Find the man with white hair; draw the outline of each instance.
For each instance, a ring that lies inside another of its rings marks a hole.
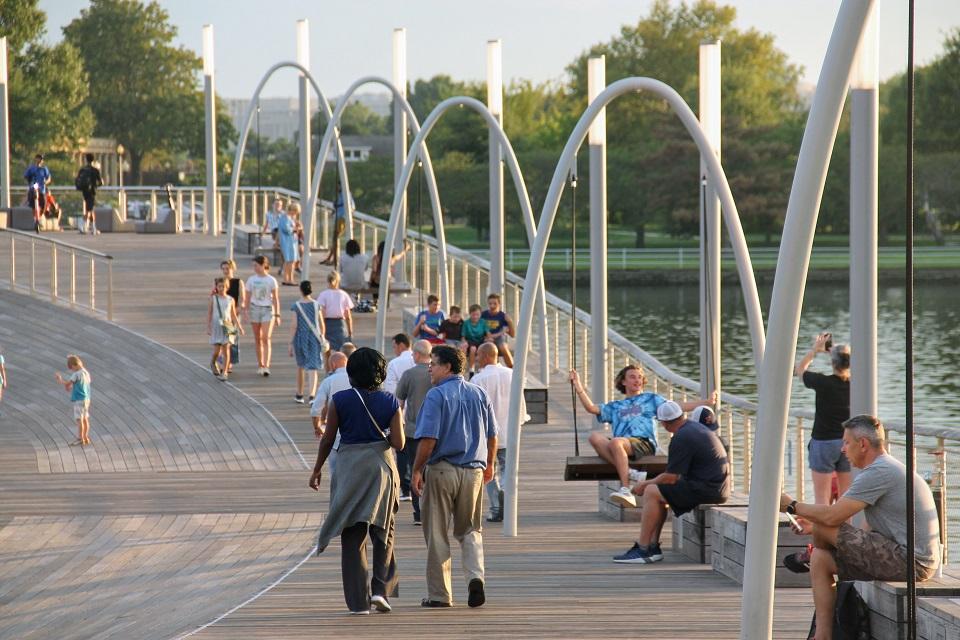
[[[626,553],[613,557],[616,563],[646,564],[661,561],[663,557],[659,541],[662,528],[667,516],[668,505],[678,517],[702,504],[716,504],[725,502],[731,493],[728,459],[725,450],[714,432],[702,424],[687,419],[681,407],[673,401],[667,401],[657,408],[657,420],[671,436],[668,452],[666,471],[651,479],[639,482],[632,489],[633,493],[643,497],[640,537]]]
[[[311,406],[311,416],[316,438],[321,438],[325,429],[327,411],[330,405],[333,394],[351,387],[346,371],[348,354],[337,350],[330,355],[328,365],[331,371],[320,384],[315,398]],[[336,456],[340,443],[340,435],[339,432],[327,461],[331,479],[336,460]],[[349,348],[351,354],[353,351],[353,344],[345,343],[341,348]]]
[[[404,448],[397,455],[401,486],[401,501],[411,500],[414,512],[413,525],[421,526],[421,518],[419,496],[412,494],[410,487],[413,465],[419,441],[415,437],[418,415],[424,398],[433,385],[431,380],[428,366],[431,358],[432,346],[428,340],[419,340],[414,343],[412,351],[415,365],[403,372],[397,385],[395,394],[404,410],[404,429],[406,438]]]
[[[487,522],[502,522],[504,499],[502,472],[506,464],[507,431],[510,389],[514,370],[498,363],[499,350],[496,344],[488,342],[480,345],[477,350],[476,357],[479,370],[470,381],[486,390],[500,428],[497,441],[498,446],[493,479],[485,486],[490,507],[490,513]],[[520,403],[521,425],[531,418],[526,413],[525,402],[521,394]]]

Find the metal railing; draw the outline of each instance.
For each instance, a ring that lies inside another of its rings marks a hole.
[[[0,251],[7,254],[3,263],[7,265],[6,282],[10,290],[27,293],[35,297],[47,299],[54,303],[106,316],[109,321],[113,321],[113,258],[109,255],[40,235],[9,229],[3,229]],[[105,289],[105,306],[101,297],[101,289]]]

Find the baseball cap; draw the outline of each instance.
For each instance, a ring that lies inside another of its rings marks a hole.
[[[682,416],[683,412],[680,406],[675,401],[666,401],[657,408],[657,419],[662,422],[670,422]]]
[[[689,419],[709,427],[711,430],[716,430],[718,426],[714,411],[709,406],[701,405],[692,410],[689,416]]]

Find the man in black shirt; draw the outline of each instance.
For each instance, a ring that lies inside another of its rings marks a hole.
[[[103,183],[100,171],[94,164],[94,157],[93,153],[86,153],[85,157],[86,163],[79,171],[75,180],[75,186],[77,190],[81,191],[83,199],[83,219],[78,226],[81,234],[86,232],[88,225],[90,233],[94,235],[99,235],[96,225],[95,217],[96,191]]]
[[[726,502],[731,490],[728,459],[723,446],[715,432],[698,422],[687,420],[680,406],[671,400],[657,407],[657,419],[672,436],[669,446],[666,471],[652,479],[641,481],[633,487],[633,493],[644,497],[640,536],[631,549],[625,553],[614,557],[614,562],[643,564],[661,561],[663,557],[659,542],[661,530],[666,519],[668,504],[678,517],[702,504],[720,504]]]

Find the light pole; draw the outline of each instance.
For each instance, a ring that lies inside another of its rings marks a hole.
[[[489,131],[489,222],[490,262],[488,293],[504,294],[504,203],[502,153],[493,131]],[[502,127],[503,116],[502,42],[498,39],[488,41],[486,49],[487,77],[487,107]],[[511,310],[515,315],[517,310]]]
[[[701,203],[700,236],[700,275],[699,284],[700,305],[700,397],[709,397],[715,390],[719,398],[721,373],[720,356],[720,295],[721,289],[720,268],[721,234],[720,203],[714,181],[707,178],[707,164],[701,156],[699,185]],[[699,120],[716,156],[720,159],[721,139],[721,45],[719,40],[701,43],[699,50]]]
[[[590,172],[589,191],[590,203],[589,216],[590,254],[591,348],[592,354],[590,371],[591,395],[597,402],[607,402],[609,398],[607,331],[608,326],[607,295],[608,278],[607,269],[607,222],[606,141],[605,107],[590,126],[588,136]],[[588,58],[588,105],[606,88],[605,75],[605,56]]]
[[[300,177],[299,181],[301,206],[306,207],[310,192],[311,178],[311,134],[310,111],[310,97],[307,76],[301,71],[298,78],[299,96],[299,145]],[[310,53],[309,48],[309,24],[307,19],[299,19],[296,24],[296,60],[305,69],[309,70]],[[308,215],[312,216],[313,212],[302,211],[303,219],[307,219]],[[305,242],[312,243],[313,238],[306,238]]]
[[[850,80],[851,120],[850,161],[850,286],[851,360],[850,405],[851,415],[864,414],[877,415],[877,284],[878,216],[878,12],[874,6],[859,45]]]
[[[259,98],[257,100],[256,116],[257,146],[257,198],[260,199],[261,185],[261,160],[262,140],[260,130],[260,114],[261,110]]]
[[[7,37],[0,37],[0,207],[9,208],[11,204],[9,153],[10,143],[9,138],[8,95],[8,82]]]
[[[207,221],[207,232],[216,235],[220,234],[220,219],[217,194],[216,122],[215,103],[214,70],[214,36],[213,25],[203,25],[202,41],[205,111],[205,147],[206,169],[206,197],[205,210]]]
[[[406,47],[406,28],[394,28],[392,39],[392,81],[403,98],[406,98],[407,78]],[[394,126],[394,185],[398,184],[407,153],[407,132],[406,115],[399,100],[395,98],[393,110]],[[407,201],[405,192],[401,197],[399,213],[399,232],[396,236],[393,251],[399,253],[403,251],[407,227]],[[406,258],[399,260],[394,268],[394,279],[398,285],[406,285]],[[389,261],[391,254],[391,247],[385,247],[383,259]],[[445,305],[453,301],[443,301]]]

